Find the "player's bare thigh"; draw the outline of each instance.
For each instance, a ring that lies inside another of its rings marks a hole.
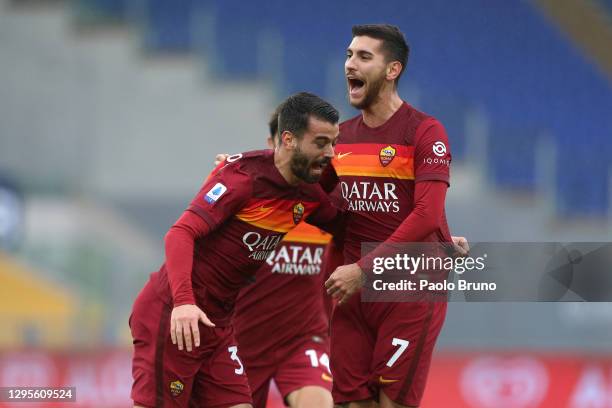
[[[379,404],[373,400],[364,400],[362,401],[355,401],[347,403],[339,404],[334,405],[334,408],[379,408]]]
[[[382,390],[379,395],[379,403],[372,400],[360,401],[352,402],[344,404],[339,404],[334,406],[334,408],[417,408],[419,407],[403,405],[393,402]]]
[[[384,392],[385,391],[380,391],[379,396],[379,404],[380,408],[417,408],[419,407],[403,405],[392,401]]]
[[[330,391],[320,386],[305,386],[288,394],[287,401],[291,408],[333,408],[333,400]]]
[[[240,404],[229,407],[231,408],[253,408],[251,404]],[[134,405],[134,408],[148,408],[142,406]]]

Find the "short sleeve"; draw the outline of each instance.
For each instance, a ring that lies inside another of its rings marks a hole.
[[[208,177],[203,186],[191,203],[188,208],[203,218],[212,230],[217,228],[221,224],[240,210],[245,204],[252,194],[252,184],[250,178],[247,174],[240,170],[238,165],[234,164],[230,164],[213,173]]]
[[[448,138],[445,130],[441,123],[435,119],[431,118],[423,122],[417,131],[415,142],[415,154],[414,158],[415,182],[426,181],[442,181],[450,185],[450,166],[452,158]]]

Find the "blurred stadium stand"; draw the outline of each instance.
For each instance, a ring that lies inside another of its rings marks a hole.
[[[455,161],[447,208],[453,231],[476,241],[609,240],[611,235],[612,76],[579,29],[587,29],[589,13],[578,13],[570,31],[553,4],[544,0],[500,2],[482,0],[410,2],[395,0],[374,3],[363,1],[310,2],[213,0],[13,0],[0,2],[0,167],[15,175],[26,194],[24,240],[0,258],[0,315],[9,328],[0,338],[0,348],[58,347],[86,350],[129,345],[126,323],[135,294],[163,258],[162,235],[189,201],[212,166],[213,153],[250,150],[264,146],[266,120],[275,103],[290,92],[306,90],[322,94],[342,109],[344,119],[356,113],[346,102],[342,65],[352,24],[383,21],[400,25],[412,46],[411,61],[399,87],[406,100],[441,119],[449,132]],[[510,304],[456,304],[452,304],[440,344],[442,350],[569,350],[575,353],[560,364],[560,371],[577,378],[593,378],[590,371],[576,368],[584,353],[611,353],[612,308],[608,305]],[[433,370],[455,382],[459,372],[472,366],[470,359],[445,355]],[[86,373],[85,357],[54,355],[50,359],[67,372]],[[601,20],[610,22],[611,0],[563,1],[578,7],[599,7]],[[92,379],[84,386],[94,390],[104,381],[124,391],[126,376],[112,374],[109,380]],[[492,374],[503,385],[518,364],[511,355],[507,367]],[[99,357],[121,371],[126,354]],[[554,374],[557,360],[544,358],[539,363]],[[38,321],[31,321],[31,308],[45,310]],[[29,293],[37,299],[33,304],[19,293]],[[5,361],[0,351],[0,380]],[[27,259],[25,268],[13,258]]]
[[[0,348],[14,348],[24,345],[43,345],[54,348],[61,348],[68,344],[74,328],[70,327],[77,312],[77,305],[71,294],[65,289],[45,281],[12,258],[0,252],[0,281],[2,285],[3,295],[0,299],[0,319],[4,327],[0,335]]]
[[[72,12],[77,23],[83,25],[92,25],[117,24],[124,23],[128,17],[128,1],[124,0],[73,0]]]
[[[557,152],[555,189],[557,214],[561,217],[602,216],[608,212],[609,179],[607,175],[612,151],[612,95],[606,75],[590,63],[589,47],[578,49],[567,38],[589,26],[588,13],[578,15],[573,31],[560,32],[555,23],[558,13],[544,14],[546,7],[536,8],[536,2],[520,1],[493,5],[485,0],[469,0],[459,3],[437,0],[428,2],[426,7],[417,2],[387,1],[374,7],[363,1],[329,3],[321,1],[294,3],[279,1],[253,2],[198,0],[171,1],[84,0],[75,2],[76,15],[88,15],[88,19],[125,21],[127,13],[142,32],[142,41],[146,50],[152,53],[184,52],[198,55],[212,62],[210,72],[219,79],[238,81],[248,79],[273,79],[279,95],[305,89],[324,95],[348,111],[343,88],[331,89],[329,62],[343,54],[350,26],[356,22],[385,21],[403,26],[414,50],[404,82],[424,90],[429,100],[423,102],[423,108],[444,119],[452,138],[456,159],[466,159],[463,114],[467,107],[479,107],[499,126],[490,133],[491,141],[513,135],[511,140],[503,141],[514,155],[526,154],[510,166],[495,163],[508,161],[508,155],[500,144],[487,158],[496,170],[490,174],[495,185],[536,189],[534,173],[538,159],[531,137],[534,128],[540,128],[552,134]],[[265,46],[276,37],[282,66],[275,68]],[[319,18],[323,9],[327,23]],[[202,22],[208,22],[211,27],[201,27]]]

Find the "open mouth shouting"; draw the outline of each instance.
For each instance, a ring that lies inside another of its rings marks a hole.
[[[322,174],[324,169],[330,164],[331,160],[328,158],[322,158],[324,159],[317,160],[310,166],[311,174],[312,174],[316,177],[320,177]]]
[[[354,75],[347,75],[347,81],[350,99],[357,99],[363,97],[365,94],[365,85],[366,85],[365,81],[361,79]]]

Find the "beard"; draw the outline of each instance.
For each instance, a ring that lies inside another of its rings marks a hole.
[[[310,160],[308,156],[303,153],[298,146],[294,152],[290,162],[290,166],[291,170],[296,177],[307,183],[312,184],[316,183],[320,180],[320,175],[314,174],[311,169],[313,165],[321,164],[324,167],[330,164],[331,160],[330,158],[326,157],[319,159],[315,158]]]
[[[378,96],[382,87],[383,87],[385,80],[385,75],[383,70],[379,76],[374,78],[369,82],[367,91],[363,99],[359,102],[350,104],[355,108],[361,110],[366,109],[371,106]],[[350,102],[350,96],[349,98],[349,104]]]

